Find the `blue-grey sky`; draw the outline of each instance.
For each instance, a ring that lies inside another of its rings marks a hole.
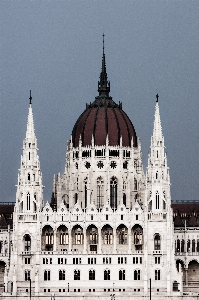
[[[52,190],[53,173],[64,172],[66,145],[76,121],[86,104],[92,102],[97,94],[97,83],[101,68],[102,46],[102,34],[105,33],[105,48],[108,76],[111,83],[111,95],[114,101],[123,103],[123,108],[129,116],[142,143],[143,162],[146,169],[154,118],[155,102],[155,95],[159,93],[160,112],[171,179],[171,196],[173,200],[192,200],[199,199],[199,55],[199,1],[134,0],[114,1],[87,1],[52,1],[48,0],[18,1],[1,0],[0,6],[1,14],[1,122],[0,127],[1,141],[1,174],[0,201],[15,201],[17,178],[23,141],[25,135],[29,102],[29,90],[32,89],[34,119],[44,186],[44,199],[50,201]]]

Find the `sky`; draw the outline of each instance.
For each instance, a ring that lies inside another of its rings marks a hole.
[[[199,200],[199,56],[199,1],[139,0],[108,1],[100,0],[90,1],[30,0],[17,1],[1,0],[0,6],[1,22],[1,33],[0,126],[0,182],[0,202],[15,202],[17,178],[23,142],[25,136],[29,103],[29,91],[32,90],[32,103],[35,127],[44,187],[44,201],[51,201],[53,175],[64,171],[67,142],[70,138],[73,127],[78,117],[84,110],[87,103],[93,102],[98,93],[97,84],[101,69],[102,47],[102,34],[105,33],[105,51],[108,77],[111,84],[111,95],[116,103],[122,102],[124,110],[130,118],[141,141],[144,169],[146,169],[154,118],[156,96],[158,92],[161,120],[170,171],[172,200]]]

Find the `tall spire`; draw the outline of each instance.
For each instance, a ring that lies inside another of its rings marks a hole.
[[[25,138],[23,142],[23,153],[21,157],[21,166],[19,172],[16,199],[17,197],[18,209],[23,212],[35,213],[43,207],[43,195],[42,174],[40,168],[40,164],[39,157],[37,153],[37,141],[34,129],[34,125],[32,107],[32,103],[31,90],[30,92],[29,105],[27,125],[26,134]]]
[[[28,121],[27,123],[26,138],[32,139],[30,138],[35,138],[34,125],[33,117],[32,106],[32,101],[31,90],[30,93],[30,98],[29,96],[30,103],[28,115]]]
[[[158,100],[159,96],[157,93],[156,97],[156,101],[155,114],[154,124],[153,133],[153,138],[157,141],[158,139],[158,141],[162,140],[163,136],[162,133],[162,129],[160,117],[159,107]]]
[[[110,87],[110,81],[108,81],[108,77],[106,71],[105,52],[104,54],[104,36],[105,36],[103,33],[103,48],[102,63],[102,67],[100,75],[100,81],[98,81],[98,88],[99,96],[105,96],[109,97]]]

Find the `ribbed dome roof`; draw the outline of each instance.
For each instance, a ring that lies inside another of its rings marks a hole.
[[[120,137],[122,137],[122,146],[130,146],[133,137],[133,146],[136,147],[137,145],[137,138],[135,130],[133,125],[127,115],[122,109],[121,102],[118,106],[110,97],[96,97],[96,100],[91,104],[87,106],[85,111],[81,114],[73,128],[72,135],[72,140],[74,148],[79,146],[79,139],[81,134],[82,146],[87,146],[91,145],[92,135],[94,139],[94,144],[99,146],[106,145],[106,138],[108,134],[109,145],[112,146],[120,145]]]
[[[72,141],[74,147],[78,147],[79,143],[80,135],[82,142],[82,146],[90,146],[92,142],[92,135],[94,139],[94,144],[98,146],[106,145],[106,138],[108,135],[109,145],[114,146],[120,145],[120,139],[122,136],[122,146],[131,146],[131,141],[133,137],[133,146],[136,147],[137,145],[137,138],[135,130],[130,120],[127,115],[122,109],[122,103],[116,104],[109,95],[110,89],[110,83],[107,76],[105,59],[104,48],[104,34],[103,36],[103,46],[102,67],[100,75],[100,81],[98,81],[98,88],[99,96],[96,97],[94,102],[90,105],[86,105],[86,110],[81,114],[73,128],[72,135]]]

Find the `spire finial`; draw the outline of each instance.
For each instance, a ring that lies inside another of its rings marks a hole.
[[[158,102],[159,95],[157,93],[156,98],[156,102]]]
[[[98,81],[98,88],[99,96],[108,96],[109,98],[110,86],[110,82],[108,81],[108,77],[106,71],[105,52],[104,54],[104,36],[105,36],[103,32],[103,48],[102,63],[102,67],[100,75],[100,81]]]
[[[29,96],[30,103],[28,104],[32,104],[32,100],[31,91],[30,89],[30,98]]]
[[[104,36],[105,38],[104,32],[102,36],[103,36],[103,57],[104,55]]]

